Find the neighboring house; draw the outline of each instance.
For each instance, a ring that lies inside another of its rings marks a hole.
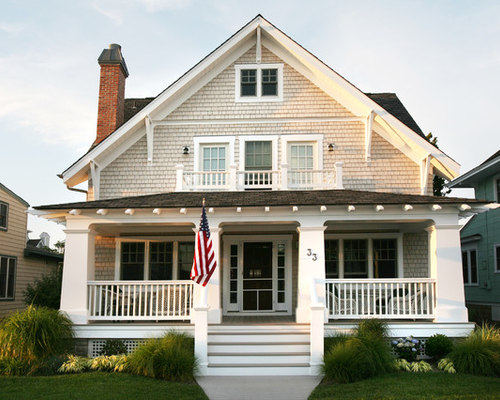
[[[104,50],[98,60],[101,67],[97,137],[90,150],[60,175],[69,188],[88,181],[87,202],[37,206],[40,215],[66,223],[66,245],[61,308],[73,319],[80,343],[96,355],[107,338],[124,338],[131,349],[138,339],[159,335],[171,328],[193,333],[201,374],[316,374],[323,355],[324,335],[351,328],[361,318],[381,318],[389,321],[393,336],[412,334],[424,338],[437,332],[457,337],[467,334],[472,328],[467,319],[462,276],[458,218],[484,205],[483,201],[432,197],[432,177],[436,174],[452,180],[459,174],[459,165],[425,139],[423,133],[394,93],[365,94],[259,15],[153,99],[124,99],[124,85],[128,71],[119,46],[115,44]],[[194,230],[198,227],[203,197],[206,203],[218,267],[208,286],[207,294],[189,280],[194,248]]]
[[[23,293],[27,286],[44,275],[55,270],[63,260],[63,256],[29,244],[31,240],[27,240],[27,210],[30,204],[0,183],[0,318],[11,312],[25,308]],[[47,239],[43,238],[38,241]]]
[[[472,317],[476,319],[486,318],[500,321],[500,208],[493,209],[486,212],[479,214],[470,219],[461,231],[462,261],[466,301]],[[474,188],[476,199],[484,199],[495,203],[500,203],[500,151],[498,151],[485,161],[470,171],[451,182],[448,186],[452,188]]]

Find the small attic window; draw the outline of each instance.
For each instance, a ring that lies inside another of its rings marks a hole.
[[[235,102],[259,102],[282,101],[283,97],[283,64],[239,64],[235,66]]]

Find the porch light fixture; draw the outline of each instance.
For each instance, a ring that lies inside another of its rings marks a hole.
[[[123,212],[127,215],[132,215],[136,212],[135,211],[134,209],[129,209],[131,208],[127,209]]]
[[[405,204],[403,207],[404,212],[405,211],[409,211],[413,210],[413,206],[409,204]]]
[[[462,211],[467,211],[471,210],[471,206],[467,204],[462,204],[459,206],[459,210]]]
[[[336,148],[336,145],[333,143],[329,143],[327,147],[328,147],[328,151],[331,152]]]
[[[377,205],[375,208],[376,212],[380,212],[384,210],[384,206],[382,205]]]
[[[106,215],[108,212],[108,210],[104,209],[98,209],[96,212],[96,214],[101,215]]]
[[[431,206],[431,210],[434,211],[438,211],[442,209],[442,207],[438,204],[434,204]]]
[[[190,153],[190,147],[186,146],[184,146],[183,149],[183,154],[186,155]]]
[[[352,212],[356,210],[354,209],[356,209],[354,205],[350,205],[347,207],[347,211],[349,212]]]
[[[80,215],[81,213],[81,211],[76,209],[73,209],[69,211],[69,214],[72,215]]]

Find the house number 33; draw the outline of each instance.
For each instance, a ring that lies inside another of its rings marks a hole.
[[[308,249],[307,252],[307,256],[311,257],[312,255],[312,260],[315,261],[317,260],[317,255],[316,253],[312,253],[312,249]]]

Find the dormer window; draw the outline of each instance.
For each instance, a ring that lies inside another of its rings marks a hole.
[[[257,102],[282,101],[283,97],[283,64],[239,64],[235,66],[236,75],[235,90],[235,98],[236,102]]]

